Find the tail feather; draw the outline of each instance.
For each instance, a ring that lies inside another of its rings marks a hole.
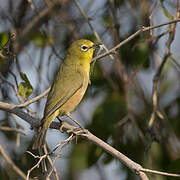
[[[48,128],[45,128],[43,125],[38,133],[38,134],[36,138],[32,147],[32,149],[36,149],[41,148],[43,147],[45,143],[46,135]]]
[[[33,145],[32,149],[36,149],[41,148],[44,146],[46,137],[47,131],[50,125],[54,118],[55,119],[57,115],[57,113],[53,113],[50,117],[46,118],[45,116],[41,121],[41,122],[37,136],[36,138],[35,136],[35,141]]]

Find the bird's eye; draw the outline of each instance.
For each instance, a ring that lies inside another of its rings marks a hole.
[[[82,45],[81,48],[82,51],[86,52],[88,49],[88,47],[86,45]]]

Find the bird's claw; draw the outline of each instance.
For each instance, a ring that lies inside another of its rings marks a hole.
[[[66,131],[68,133],[73,133],[75,135],[86,135],[88,132],[89,131],[85,129],[80,127],[75,127],[68,123],[63,121],[61,124],[61,126],[59,130],[61,131],[59,132],[63,132]]]
[[[76,128],[75,131],[73,131],[74,134],[78,136],[79,135],[87,135],[88,134],[88,130],[86,129]]]

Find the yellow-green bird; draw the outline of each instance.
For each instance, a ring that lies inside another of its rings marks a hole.
[[[47,131],[52,121],[58,116],[69,115],[76,107],[79,103],[83,97],[88,85],[89,79],[90,67],[90,63],[92,59],[95,48],[99,46],[88,40],[82,39],[76,41],[70,46],[57,74],[54,81],[48,96],[45,108],[43,120],[42,118],[41,123],[38,133],[37,137],[33,145],[33,149],[38,149],[36,148],[41,147],[44,145]]]

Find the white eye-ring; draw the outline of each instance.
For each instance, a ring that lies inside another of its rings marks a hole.
[[[81,48],[81,50],[85,52],[89,49],[86,45],[82,45]]]

